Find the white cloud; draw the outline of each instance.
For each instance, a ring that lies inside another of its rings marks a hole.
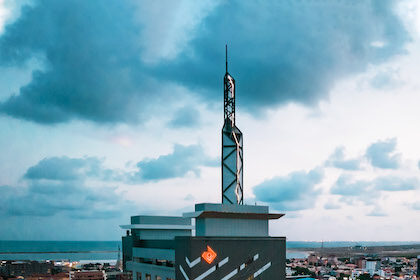
[[[0,34],[3,33],[5,24],[7,19],[10,15],[10,10],[8,10],[5,4],[5,0],[0,0]]]

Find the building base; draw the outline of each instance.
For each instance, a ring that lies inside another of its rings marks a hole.
[[[275,280],[273,279],[285,280],[285,249],[286,241],[284,237],[175,237],[175,261],[176,265],[175,270],[177,280],[199,280],[203,279],[210,280],[232,280],[258,279]]]

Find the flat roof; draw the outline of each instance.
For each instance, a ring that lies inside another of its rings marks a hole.
[[[184,217],[199,218],[214,218],[237,219],[246,219],[263,220],[267,220],[278,219],[284,216],[286,214],[257,213],[235,212],[230,212],[210,211],[199,211],[195,212],[189,213],[184,213],[183,215]]]
[[[192,225],[187,225],[169,224],[165,224],[167,225],[161,224],[131,224],[129,225],[120,225],[121,230],[122,229],[134,229],[153,230],[192,230],[196,228]]]

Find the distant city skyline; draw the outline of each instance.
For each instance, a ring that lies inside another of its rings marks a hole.
[[[270,234],[298,241],[311,240],[419,241],[420,189],[420,87],[418,62],[420,58],[420,4],[417,0],[340,2],[334,1],[267,1],[262,4],[249,1],[105,1],[0,0],[0,220],[0,240],[118,240],[123,232],[118,228],[136,214],[176,215],[193,210],[191,204],[203,202],[220,202],[221,174],[221,131],[223,123],[223,77],[225,73],[225,43],[229,44],[229,70],[235,78],[237,123],[244,135],[244,204],[269,205],[273,212],[287,213],[285,217],[270,226]]]

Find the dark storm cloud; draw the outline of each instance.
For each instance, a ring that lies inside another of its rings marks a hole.
[[[230,69],[238,82],[238,105],[242,108],[254,112],[293,101],[311,105],[328,96],[328,92],[337,80],[365,70],[368,65],[380,63],[404,51],[404,46],[408,39],[407,33],[394,11],[395,1],[263,1],[224,1],[193,28],[191,42],[173,59],[161,60],[152,65],[144,64],[140,58],[147,40],[141,35],[142,29],[137,18],[148,12],[147,1],[138,10],[131,6],[130,1],[73,0],[69,1],[37,0],[31,7],[26,7],[17,21],[7,26],[0,40],[0,64],[4,66],[17,66],[36,56],[44,61],[44,69],[34,71],[32,81],[0,104],[0,111],[14,117],[47,124],[65,122],[74,119],[85,119],[101,123],[136,122],[147,116],[152,106],[166,102],[164,96],[171,94],[164,92],[160,86],[170,82],[183,85],[207,102],[220,102],[221,80],[224,69],[224,45],[228,41],[230,50]],[[158,22],[177,17],[155,18]],[[157,32],[154,36],[166,36]]]
[[[396,148],[397,142],[397,138],[388,139],[383,141],[379,141],[372,144],[367,148],[365,157],[371,162],[372,166],[385,169],[398,169],[400,165],[400,155],[394,153]]]
[[[330,166],[346,170],[357,170],[361,169],[361,160],[360,158],[350,159],[345,159],[344,152],[344,147],[338,147],[326,162],[326,166]]]
[[[33,72],[32,81],[21,88],[19,94],[13,95],[1,105],[1,110],[12,116],[42,123],[65,122],[75,117],[100,122],[136,122],[137,114],[133,110],[134,104],[142,111],[143,97],[147,98],[149,92],[147,86],[150,81],[139,62],[139,36],[140,28],[135,24],[134,9],[129,3],[115,0],[107,1],[94,0],[90,1],[79,0],[67,1],[41,0],[35,2],[31,7],[27,6],[23,8],[20,18],[14,23],[6,27],[4,35],[0,39],[0,64],[5,65],[20,65],[32,57],[40,57],[45,59],[45,69]]]
[[[284,177],[277,177],[267,180],[253,188],[254,196],[255,194],[257,200],[265,203],[269,203],[272,207],[280,211],[290,210],[291,211],[312,208],[316,202],[316,198],[320,193],[315,187],[323,178],[323,173],[322,169],[317,168],[308,172],[300,171],[293,172]]]
[[[228,42],[229,46],[230,71],[237,80],[238,102],[248,109],[258,109],[276,106],[285,102],[294,101],[306,104],[316,103],[319,99],[327,97],[328,92],[336,80],[364,70],[369,65],[383,62],[394,55],[404,51],[404,44],[409,39],[402,23],[393,10],[395,1],[275,1],[241,1],[224,1],[202,24],[191,44],[175,62],[175,67],[167,67],[159,70],[161,75],[192,87],[209,89],[208,98],[221,98],[214,91],[220,90],[221,74],[223,67],[224,50],[221,46]]]
[[[169,154],[160,156],[155,159],[146,159],[136,163],[139,170],[132,178],[133,181],[149,181],[166,179],[183,177],[189,172],[193,172],[197,177],[200,172],[200,167],[207,166],[216,166],[219,161],[212,159],[205,155],[203,148],[199,145],[195,145],[185,146],[176,144],[174,148],[173,152]]]

